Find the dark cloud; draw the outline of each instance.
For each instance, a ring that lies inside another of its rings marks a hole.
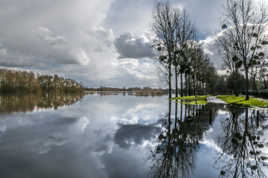
[[[134,36],[129,33],[126,33],[121,35],[115,40],[114,44],[116,48],[118,53],[120,54],[120,58],[144,58],[146,57],[151,58],[154,56],[151,42],[144,37],[138,37]]]

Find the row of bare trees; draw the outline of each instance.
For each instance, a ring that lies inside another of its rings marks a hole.
[[[204,53],[201,47],[196,40],[196,31],[186,11],[178,9],[172,8],[168,2],[161,2],[157,4],[155,12],[153,18],[154,19],[153,28],[156,38],[154,42],[153,46],[159,54],[159,61],[167,70],[168,81],[169,91],[169,98],[173,97],[172,96],[172,75],[174,75],[175,81],[176,97],[178,97],[179,79],[180,81],[180,95],[196,95],[199,93],[205,93],[206,89],[209,85],[208,84],[209,80],[208,76],[212,76],[209,74],[215,74],[214,67],[210,63],[208,57]]]
[[[268,44],[265,40],[265,23],[267,20],[267,14],[263,3],[257,4],[250,0],[226,0],[225,13],[225,18],[223,26],[222,24],[223,34],[219,38],[217,43],[220,47],[220,51],[224,59],[225,66],[229,69],[230,75],[234,81],[238,81],[241,75],[244,75],[246,83],[244,91],[245,91],[247,101],[249,98],[249,93],[250,81],[252,81],[252,89],[257,90],[257,77],[264,78],[267,66],[267,62],[265,60],[265,55],[263,46]],[[238,91],[239,85],[235,89],[236,95],[238,95]]]
[[[268,88],[268,64],[265,58],[265,52],[264,47],[268,42],[265,38],[265,31],[267,19],[267,15],[264,3],[257,3],[252,0],[226,0],[224,24],[222,26],[223,31],[217,40],[217,44],[220,48],[220,53],[224,59],[224,63],[229,72],[228,81],[223,81],[230,84],[236,95],[238,95],[239,91],[244,90],[247,101],[249,98],[249,89],[257,90],[260,82],[262,82],[263,88]],[[214,87],[210,84],[215,83],[216,70],[210,63],[208,58],[204,53],[196,38],[196,31],[190,19],[185,10],[177,9],[173,8],[168,2],[161,2],[157,4],[153,17],[154,22],[152,27],[156,37],[153,46],[159,54],[159,61],[167,70],[167,78],[169,89],[169,97],[171,97],[172,85],[172,75],[175,79],[176,97],[178,96],[178,85],[180,85],[180,92],[181,96],[186,95],[190,95],[203,94],[210,91]]]

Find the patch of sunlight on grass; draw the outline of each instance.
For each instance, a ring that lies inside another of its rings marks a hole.
[[[240,96],[236,97],[238,96],[228,95],[219,95],[216,97],[224,101],[228,104],[232,104],[244,106],[249,107],[256,107],[267,108],[268,106],[268,101],[267,101],[260,99],[252,97],[249,98],[249,100],[245,100],[247,99],[243,96]]]

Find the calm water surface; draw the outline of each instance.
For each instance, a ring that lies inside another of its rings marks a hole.
[[[7,178],[111,178],[183,177],[204,178],[229,177],[264,177],[268,174],[267,167],[268,147],[267,142],[268,138],[266,112],[220,105],[211,105],[194,107],[177,104],[177,113],[175,103],[171,103],[171,112],[170,112],[167,96],[149,97],[143,97],[116,95],[101,96],[97,95],[89,95],[72,105],[52,109],[39,107],[33,107],[29,110],[25,109],[10,110],[5,112],[2,106],[0,117],[0,177]],[[4,101],[0,99],[0,103]]]

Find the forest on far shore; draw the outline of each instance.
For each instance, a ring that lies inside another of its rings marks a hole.
[[[71,93],[76,92],[83,92],[84,89],[82,85],[75,81],[71,79],[66,79],[57,75],[37,75],[32,72],[22,71],[11,70],[5,69],[0,69],[0,93],[3,94],[23,94],[30,93],[55,92]]]

